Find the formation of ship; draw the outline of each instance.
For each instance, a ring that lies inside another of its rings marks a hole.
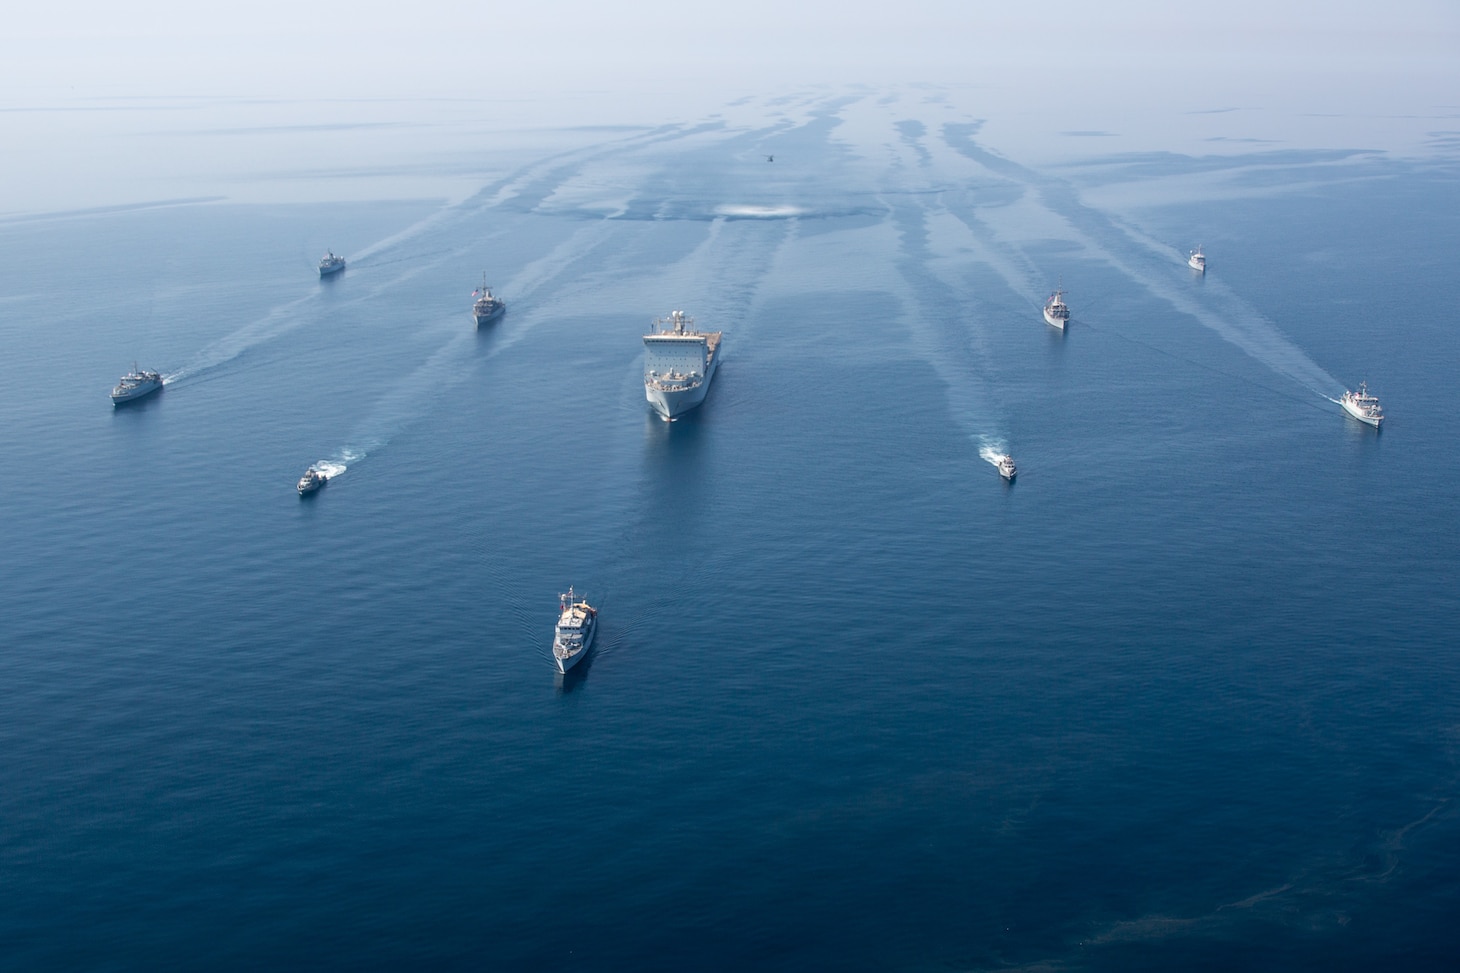
[[[655,319],[644,338],[644,384],[646,400],[656,414],[667,422],[703,403],[719,362],[723,332],[698,330],[692,317],[681,310],[674,310],[665,318]],[[137,400],[162,388],[163,376],[158,372],[135,367],[122,377],[110,394],[115,405]],[[1378,399],[1361,383],[1357,391],[1348,390],[1338,402],[1353,418],[1379,429],[1384,418]],[[478,328],[499,318],[505,313],[506,303],[491,292],[484,272],[482,286],[473,292],[472,314]],[[1072,316],[1061,284],[1042,306],[1046,323],[1063,331]],[[302,497],[323,488],[329,475],[312,465],[299,480],[296,488]],[[318,266],[321,277],[344,270],[346,259],[328,250]],[[994,462],[1001,477],[1012,482],[1018,473],[1012,457],[1004,453]],[[1205,274],[1206,259],[1201,246],[1191,252],[1187,265]]]
[[[723,332],[696,330],[694,319],[681,310],[674,310],[665,318],[655,319],[644,338],[644,383],[646,400],[657,415],[668,422],[703,403],[719,362]],[[560,598],[560,609],[553,640],[553,658],[560,673],[567,673],[589,653],[596,632],[597,609],[578,597],[571,586]],[[136,400],[162,389],[165,379],[158,371],[142,369],[134,364],[133,370],[122,376],[110,394],[115,406]],[[1338,402],[1350,416],[1377,429],[1385,419],[1378,399],[1362,381],[1356,391],[1347,390]],[[473,292],[472,315],[479,328],[504,314],[506,303],[492,293],[483,274],[483,285]],[[1063,331],[1071,316],[1061,284],[1046,301],[1042,311],[1046,323]],[[328,483],[329,473],[312,464],[295,485],[300,497],[316,493]],[[328,250],[318,266],[321,278],[344,270],[346,259]],[[1000,477],[1012,484],[1017,474],[1016,464],[1010,454],[1001,454],[993,461]],[[1189,254],[1188,266],[1204,274],[1207,260],[1200,246]]]
[[[664,420],[669,421],[703,402],[718,364],[722,332],[703,332],[694,329],[694,319],[679,310],[673,310],[667,319],[654,319],[649,333],[644,336],[644,384],[647,402]]]

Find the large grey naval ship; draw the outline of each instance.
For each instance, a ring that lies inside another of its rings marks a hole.
[[[493,295],[490,288],[486,284],[485,272],[482,287],[472,293],[475,300],[473,307],[473,317],[478,328],[496,319],[505,311],[505,302]]]
[[[164,383],[162,375],[157,371],[140,369],[134,364],[133,370],[122,376],[110,395],[115,406],[141,398],[161,389]]]
[[[346,266],[346,260],[342,256],[336,255],[330,250],[320,259],[319,268],[319,276],[323,278],[344,270]]]
[[[644,380],[647,401],[664,420],[671,421],[678,415],[699,405],[703,402],[719,360],[718,352],[722,336],[722,332],[701,332],[694,329],[694,319],[675,309],[667,319],[656,319],[649,334],[644,336],[645,353]]]

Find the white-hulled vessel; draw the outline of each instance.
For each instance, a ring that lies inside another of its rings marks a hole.
[[[1063,289],[1058,289],[1046,302],[1043,311],[1044,318],[1049,325],[1063,330],[1070,316],[1070,310],[1063,300]]]
[[[667,319],[656,319],[649,334],[645,335],[644,381],[647,400],[657,413],[667,421],[684,412],[702,404],[718,364],[722,332],[701,332],[694,329],[694,319],[675,309]]]
[[[505,303],[493,295],[490,289],[486,284],[484,272],[482,288],[473,292],[475,300],[473,307],[473,315],[476,324],[479,328],[500,316],[505,310]]]
[[[141,398],[161,389],[164,383],[160,373],[152,370],[140,370],[135,363],[132,371],[122,376],[110,394],[115,406]]]
[[[571,585],[568,593],[560,594],[560,613],[555,629],[552,649],[555,662],[560,672],[565,673],[583,659],[591,647],[596,630],[596,610],[585,601],[578,600]]]
[[[1204,273],[1206,268],[1206,258],[1204,255],[1202,246],[1198,246],[1197,250],[1191,251],[1188,261],[1188,266],[1194,270]]]
[[[319,277],[325,277],[343,271],[346,266],[346,260],[341,256],[335,255],[332,251],[328,251],[321,259],[319,265]]]
[[[1376,428],[1380,428],[1384,418],[1379,400],[1368,392],[1366,382],[1361,382],[1357,391],[1346,391],[1340,401],[1345,411],[1355,418]]]
[[[1012,482],[1015,478],[1017,474],[1017,469],[1011,455],[1005,454],[998,459],[996,464],[999,474],[1005,479]]]

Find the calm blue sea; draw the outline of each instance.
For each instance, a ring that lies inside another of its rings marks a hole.
[[[593,136],[584,148],[524,153],[468,199],[241,205],[220,201],[0,221],[0,500],[0,968],[32,970],[375,968],[722,970],[1453,970],[1460,962],[1460,594],[1460,515],[1457,169],[1360,153],[1129,154],[1028,166],[917,101],[823,97],[740,125],[718,118]],[[639,372],[645,326],[675,307],[724,332],[725,359],[703,408],[669,425],[648,413]],[[549,660],[557,595],[572,583],[601,609],[601,638],[588,663],[563,679]],[[114,411],[106,392],[134,361],[173,376],[160,395]],[[1381,434],[1346,417],[1331,400],[1366,379],[1391,416]],[[510,307],[498,325],[476,332],[468,310],[482,273]],[[1063,336],[1041,322],[1040,303],[1061,282],[1074,315]],[[301,500],[293,483],[316,460],[345,468],[319,495]],[[319,281],[314,264],[328,246],[351,260],[339,278]],[[1010,486],[986,459],[1005,449],[1021,468]],[[1198,243],[1211,261],[1204,280],[1183,265]]]

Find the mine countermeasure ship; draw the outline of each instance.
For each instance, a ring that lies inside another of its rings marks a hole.
[[[1200,272],[1204,274],[1206,267],[1206,258],[1203,253],[1203,249],[1200,245],[1196,250],[1191,251],[1188,261],[1188,266],[1192,269]]]
[[[1063,290],[1058,288],[1045,304],[1043,312],[1045,321],[1050,325],[1063,330],[1070,316],[1070,310],[1063,300]]]
[[[569,592],[560,595],[560,614],[555,629],[553,644],[554,660],[560,672],[565,673],[581,661],[591,647],[596,630],[596,610],[586,602],[576,598],[574,590],[570,585]]]
[[[115,406],[136,400],[159,390],[163,387],[163,378],[159,372],[151,370],[143,370],[134,365],[133,370],[121,377],[118,383],[111,392],[111,398]]]
[[[490,289],[486,284],[484,272],[482,288],[472,293],[475,300],[473,307],[473,316],[478,329],[499,317],[505,310],[505,303],[493,295]]]
[[[319,274],[321,278],[344,271],[347,261],[342,256],[334,255],[332,251],[328,251],[321,259],[319,265]]]
[[[644,336],[645,353],[644,380],[647,401],[664,420],[671,421],[678,415],[703,403],[718,363],[722,332],[702,332],[694,330],[694,319],[675,309],[667,319],[656,319],[649,334]]]
[[[1352,417],[1380,429],[1384,418],[1378,398],[1368,393],[1366,382],[1361,382],[1357,391],[1346,391],[1339,403]]]

